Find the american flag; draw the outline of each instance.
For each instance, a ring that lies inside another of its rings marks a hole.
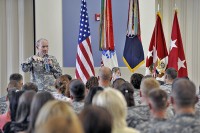
[[[87,10],[86,0],[81,0],[81,5],[80,22],[79,34],[78,41],[77,52],[76,63],[76,67],[75,74],[76,78],[82,80],[85,84],[87,80],[87,79],[91,78],[90,77],[95,75],[94,69],[94,65],[92,52],[91,45],[91,37],[90,33],[89,22]]]

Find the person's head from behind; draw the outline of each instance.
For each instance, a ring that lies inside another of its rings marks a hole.
[[[34,83],[30,82],[26,82],[22,87],[22,90],[25,91],[34,90],[32,91],[38,92],[38,86]]]
[[[119,67],[113,67],[112,70],[112,77],[113,81],[116,80],[116,79],[121,77],[121,72]]]
[[[92,104],[93,97],[96,96],[94,95],[104,90],[103,89],[103,88],[99,86],[95,86],[93,87],[89,90],[89,92],[84,101],[85,102],[84,106],[87,106]]]
[[[67,77],[70,82],[72,80],[72,76],[68,74],[64,74],[63,76]]]
[[[120,88],[119,89],[119,90],[124,96],[127,103],[127,105],[128,107],[135,106],[134,97],[134,89],[132,85],[133,84],[131,84],[127,82],[123,84],[122,84]]]
[[[142,97],[141,101],[142,99],[142,101],[147,103],[147,99],[150,91],[155,89],[159,89],[160,85],[158,81],[154,78],[145,78],[147,79],[143,79],[140,86],[140,92]]]
[[[73,116],[73,117],[69,115],[69,116],[62,117],[64,116],[53,117],[48,120],[43,124],[37,128],[36,129],[35,133],[84,133],[83,129],[82,128],[81,124],[77,118]]]
[[[69,80],[67,77],[62,75],[63,76],[58,77],[55,82],[55,88],[57,89],[58,93],[60,93],[64,95],[66,94],[64,93],[68,93],[69,89],[68,90],[68,85],[70,81]]]
[[[18,82],[14,80],[11,80],[8,84],[7,88],[7,92],[11,89],[16,88],[14,89],[21,90],[21,84]]]
[[[165,83],[168,83],[172,84],[173,80],[177,78],[177,73],[176,69],[172,68],[168,68],[165,72]]]
[[[105,109],[101,107],[95,106],[87,106],[87,107],[83,109],[81,113],[79,115],[80,120],[83,126],[85,133],[111,133],[112,131],[112,117],[110,113]]]
[[[77,79],[72,79],[74,80],[71,80],[69,84],[70,94],[70,98],[74,101],[82,101],[85,97],[85,86],[83,82]]]
[[[112,77],[112,73],[110,69],[110,68],[104,66],[100,68],[98,74],[99,85],[103,87],[108,87],[110,84]]]
[[[187,108],[191,108],[193,109],[195,105],[198,101],[198,97],[196,95],[196,88],[193,82],[189,80],[181,78],[180,79],[176,79],[173,83],[172,85],[172,89],[171,102],[176,112],[180,109]]]
[[[74,116],[75,114],[72,108],[65,102],[56,100],[51,100],[53,101],[48,101],[40,110],[36,120],[35,126],[35,130],[36,129],[45,123],[51,118],[60,116],[64,117],[69,116],[69,115]]]
[[[8,93],[10,93],[8,97],[9,99],[9,105],[10,109],[11,121],[15,121],[16,119],[16,114],[18,106],[19,99],[20,97],[24,92],[25,91],[14,91],[12,90]]]
[[[17,73],[14,73],[10,75],[9,80],[9,81],[13,81],[13,80],[18,82],[19,84],[20,89],[23,85],[23,76],[21,74]]]
[[[42,57],[47,54],[48,54],[49,46],[48,45],[48,41],[46,39],[43,38],[39,39],[36,43],[36,48],[38,52],[38,55]]]
[[[169,104],[168,102],[168,98],[167,94],[164,90],[160,89],[156,89],[149,92],[148,100],[149,98],[148,102],[150,109],[152,113],[157,112],[161,112],[166,111],[167,108]]]
[[[98,86],[99,85],[98,80],[98,78],[94,76],[93,76],[89,78],[86,83],[86,89],[90,90],[91,87]]]
[[[133,86],[135,89],[140,89],[140,85],[142,80],[144,76],[142,74],[138,73],[135,73],[131,75],[130,82]]]
[[[30,114],[30,110],[31,104],[33,98],[36,93],[37,92],[30,90],[32,91],[26,91],[20,96],[18,105],[17,109],[16,118],[16,122],[21,123],[27,123],[29,122],[28,118]],[[26,128],[28,128],[27,126]]]
[[[127,82],[122,78],[118,78],[114,80],[112,86],[114,88],[118,90],[119,90],[120,86],[124,83]]]
[[[43,92],[40,92],[36,94],[33,98],[33,100],[31,104],[30,116],[30,120],[28,132],[31,133],[34,131],[35,126],[35,122],[37,117],[40,110],[44,104],[51,100],[54,100],[54,97],[51,95],[52,94],[46,91]]]
[[[113,129],[118,128],[122,128],[126,126],[126,121],[127,109],[127,105],[123,95],[118,90],[112,89],[107,89],[101,92],[93,98],[92,104],[98,106],[102,107],[108,110],[108,111],[111,115],[113,119],[113,125],[112,127]]]

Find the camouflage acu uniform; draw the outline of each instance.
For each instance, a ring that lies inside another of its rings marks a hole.
[[[27,59],[25,63],[22,63],[22,70],[25,72],[31,72],[31,82],[35,83],[38,87],[38,90],[45,90],[50,91],[55,90],[54,87],[55,78],[60,77],[58,76],[62,75],[62,71],[59,65],[59,64],[54,56],[48,55],[47,56],[48,60],[51,60],[52,62],[52,64],[50,66],[50,71],[46,71],[44,61],[37,61],[33,60],[32,56]]]
[[[134,98],[135,104],[136,106],[141,105],[141,103],[140,90],[138,89],[134,89]]]
[[[136,129],[140,131],[142,133],[148,133],[153,126],[154,128],[154,125],[160,122],[166,121],[166,119],[162,119],[155,118],[151,119],[150,121],[148,121],[136,126]]]
[[[179,115],[175,116],[173,119],[169,120],[165,121],[167,122],[161,122],[157,124],[151,129],[150,133],[199,133],[200,131],[200,122],[199,118],[195,118],[195,115],[191,114],[181,114],[183,115]]]
[[[83,101],[77,102],[78,101],[73,101],[72,104],[73,110],[74,108],[75,113],[79,114],[83,109],[84,107],[84,102]]]
[[[6,96],[4,96],[0,98],[0,114],[5,114],[8,109],[8,107],[6,101]]]
[[[146,105],[142,105],[138,106],[130,107],[128,109],[127,118],[126,120],[129,127],[133,127],[134,129],[137,125],[141,124],[146,121],[149,121],[150,117],[150,111],[148,106]],[[166,116],[166,118],[170,119],[170,117],[171,119],[174,115],[171,109],[167,109]]]
[[[161,85],[160,88],[165,91],[168,95],[168,98],[170,96],[172,89],[172,84],[163,84],[165,85]]]

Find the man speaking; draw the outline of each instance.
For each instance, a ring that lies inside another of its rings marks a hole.
[[[27,58],[25,62],[21,64],[22,66],[22,71],[31,73],[31,82],[35,83],[38,87],[39,91],[44,91],[42,90],[49,91],[54,91],[54,83],[55,79],[61,75],[62,75],[62,71],[59,65],[59,64],[54,56],[48,55],[48,42],[46,39],[40,38],[36,43],[36,47],[37,51],[36,55],[30,56],[32,57]]]

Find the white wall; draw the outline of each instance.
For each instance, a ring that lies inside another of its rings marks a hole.
[[[35,13],[36,19],[36,40],[40,39],[41,38],[46,38],[49,42],[49,53],[50,55],[54,55],[57,59],[61,66],[63,66],[63,58],[62,60],[63,52],[62,45],[63,45],[62,26],[62,0],[35,0],[35,7],[36,15]]]

